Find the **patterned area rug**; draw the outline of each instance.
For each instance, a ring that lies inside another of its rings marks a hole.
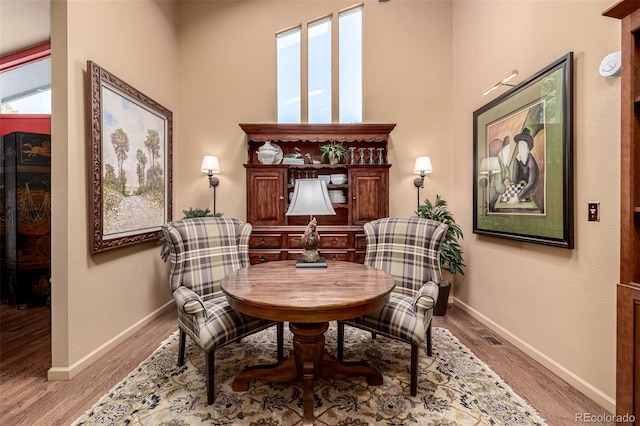
[[[345,426],[388,425],[545,425],[544,420],[496,374],[446,329],[433,328],[433,358],[427,357],[423,346],[420,350],[418,393],[416,397],[410,397],[410,346],[379,336],[375,339],[368,333],[346,326],[345,335],[345,360],[367,360],[382,373],[385,382],[380,386],[368,386],[364,378],[329,381],[316,381],[314,388],[316,425]],[[275,327],[261,332],[216,351],[216,401],[209,407],[206,402],[204,353],[187,338],[187,355],[184,367],[177,367],[178,336],[177,331],[134,371],[73,424],[82,425],[234,425],[279,426],[302,424],[302,388],[298,383],[272,384],[257,381],[251,382],[248,392],[232,392],[231,385],[235,374],[246,366],[276,362]],[[333,323],[326,334],[326,347],[333,354],[336,346],[336,329]],[[290,349],[292,335],[285,325],[285,350]]]

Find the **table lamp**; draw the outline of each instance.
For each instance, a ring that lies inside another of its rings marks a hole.
[[[298,259],[296,263],[296,268],[326,268],[327,264],[324,258],[320,257],[317,249],[320,241],[320,237],[316,229],[317,222],[314,216],[319,215],[336,215],[329,197],[325,180],[316,179],[296,179],[294,190],[290,205],[286,215],[291,216],[310,215],[310,221],[301,239],[301,243],[303,247],[303,253]]]

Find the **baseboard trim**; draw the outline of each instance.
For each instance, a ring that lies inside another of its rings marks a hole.
[[[175,309],[174,301],[172,300],[163,305],[128,328],[87,355],[68,367],[53,367],[48,370],[47,377],[49,381],[66,381],[71,379],[76,375],[88,367],[105,354],[141,329],[146,325],[150,323],[169,309]]]
[[[538,362],[605,409],[612,414],[616,412],[616,404],[615,399],[604,393],[574,373],[547,356],[495,322],[490,319],[475,309],[455,297],[454,304],[500,335],[526,354]]]

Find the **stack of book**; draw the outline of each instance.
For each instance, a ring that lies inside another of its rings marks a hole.
[[[299,158],[285,157],[282,161],[283,164],[304,164],[305,162],[303,158]]]

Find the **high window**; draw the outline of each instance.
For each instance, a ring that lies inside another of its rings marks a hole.
[[[363,36],[363,8],[361,5],[340,12],[336,15],[324,17],[276,34],[277,54],[277,122],[282,123],[333,123],[357,123],[363,121]]]
[[[47,43],[0,59],[0,114],[51,114],[51,80],[50,75],[51,61],[49,44]]]

